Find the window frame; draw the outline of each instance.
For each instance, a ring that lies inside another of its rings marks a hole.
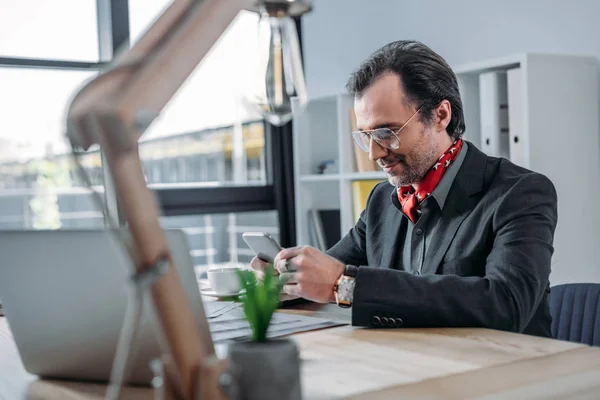
[[[172,216],[276,210],[278,214],[280,238],[280,244],[284,247],[296,246],[293,165],[292,126],[291,122],[282,127],[274,126],[265,122],[265,148],[268,185],[226,186],[197,185],[199,187],[166,188],[156,187],[151,189],[156,196],[163,215]],[[99,62],[9,57],[0,57],[0,67],[37,68],[48,69],[101,71],[107,67],[115,55],[130,43],[129,9],[129,0],[96,0],[98,24],[98,40]],[[123,216],[117,203],[114,186],[103,157],[102,167],[105,185],[105,199],[109,213],[108,217],[123,223]],[[301,38],[301,29],[300,18],[295,18],[299,38]]]

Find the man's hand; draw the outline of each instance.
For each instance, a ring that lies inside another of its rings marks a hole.
[[[264,261],[256,256],[250,261],[250,266],[254,273],[257,279],[260,281],[264,280],[264,278],[265,272],[269,265],[269,263],[265,261]],[[274,274],[278,274],[277,270]]]
[[[284,293],[296,297],[301,297],[319,303],[335,302],[335,297],[333,291],[333,287],[344,271],[345,265],[336,259],[327,255],[312,247],[306,246],[283,249],[276,257],[274,261],[276,268],[281,275],[279,278],[285,280]]]
[[[251,261],[250,266],[254,272],[255,275],[258,280],[261,281],[264,279],[265,272],[269,265],[269,263],[262,260],[255,256]],[[300,297],[297,296],[291,296],[285,293],[281,293],[280,297],[280,301],[294,300]],[[275,276],[279,274],[276,269],[274,272]]]

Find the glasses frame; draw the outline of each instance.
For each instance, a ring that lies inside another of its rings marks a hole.
[[[384,130],[388,130],[396,139],[398,143],[398,148],[400,147],[401,143],[400,139],[398,135],[411,121],[420,111],[423,106],[419,107],[405,123],[395,131],[389,128],[380,128],[369,130],[365,130],[353,131],[352,134],[353,139],[360,149],[366,152],[370,152],[370,140],[369,145],[367,148],[363,147],[364,143],[361,139],[361,135],[367,135],[372,140],[373,140],[381,147],[388,150],[393,150],[393,148],[386,145],[382,143],[372,136],[372,132]]]

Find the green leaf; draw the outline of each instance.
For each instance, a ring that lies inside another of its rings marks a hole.
[[[273,266],[270,264],[265,272],[265,276],[262,282],[257,281],[252,271],[239,271],[238,274],[241,284],[246,293],[239,297],[242,303],[245,317],[249,323],[252,333],[252,340],[258,342],[262,342],[267,340],[267,333],[273,315],[279,304],[279,297],[281,289],[281,284],[279,280],[275,275]]]

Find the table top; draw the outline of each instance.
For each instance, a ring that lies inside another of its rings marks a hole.
[[[471,328],[389,329],[367,329],[345,326],[292,335],[301,350],[303,397],[308,399],[351,398],[379,399],[404,397],[415,398],[481,399],[512,398],[526,399],[551,398],[597,398],[600,391],[600,349],[580,344],[492,330]],[[64,399],[69,400],[102,399],[105,393],[105,385],[74,382],[41,380],[25,371],[23,367],[6,320],[0,316],[0,399],[22,400],[29,399]],[[295,306],[282,312],[297,313],[348,322],[350,313],[336,306],[311,304]],[[126,388],[122,398],[133,399],[153,399],[151,388]]]

